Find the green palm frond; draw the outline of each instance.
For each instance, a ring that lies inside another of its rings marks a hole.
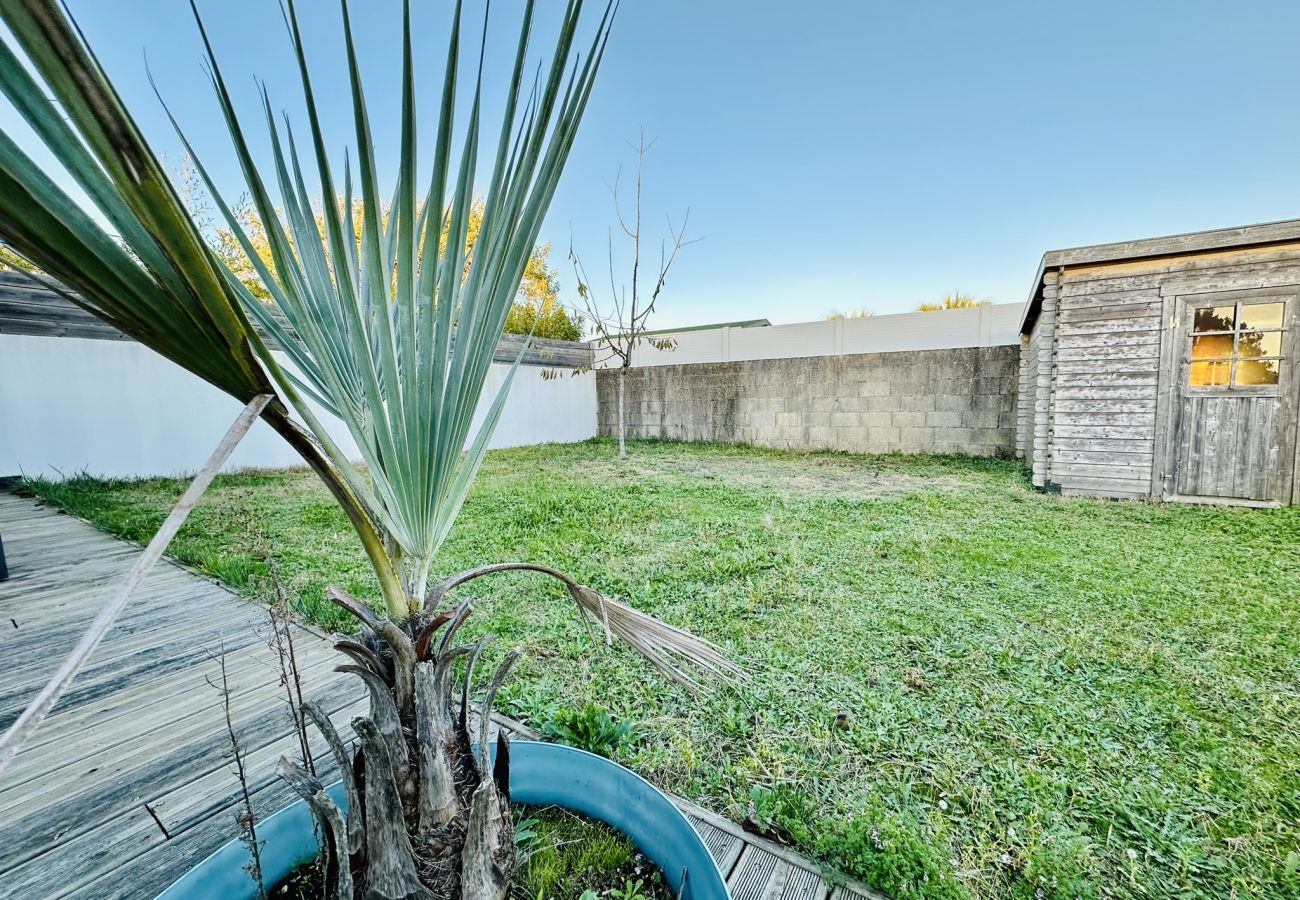
[[[0,5],[0,15],[41,82],[31,75],[9,45],[0,43],[0,87],[76,184],[89,197],[103,221],[93,218],[46,174],[8,135],[0,134],[0,234],[12,249],[73,291],[68,298],[245,403],[272,388],[256,361],[245,317],[228,292],[224,278],[153,153],[149,149],[107,78],[60,7],[49,0],[28,0]]]
[[[453,140],[462,67],[462,2],[456,1],[449,32],[432,169],[426,183],[417,175],[414,61],[410,3],[403,3],[401,135],[396,189],[383,195],[347,0],[341,0],[355,144],[336,172],[325,142],[295,2],[288,0],[283,11],[305,98],[309,139],[302,154],[288,119],[278,122],[264,90],[261,111],[271,139],[271,165],[259,168],[194,2],[215,91],[254,206],[267,231],[272,265],[263,264],[235,215],[185,141],[216,204],[288,323],[288,328],[215,257],[87,45],[57,0],[17,0],[0,6],[14,44],[0,42],[0,87],[95,209],[89,213],[8,136],[0,133],[0,239],[57,281],[49,285],[136,339],[243,401],[276,388],[307,427],[297,426],[279,402],[263,414],[322,474],[358,529],[381,579],[391,613],[405,615],[467,493],[503,406],[511,379],[498,392],[475,435],[471,429],[496,346],[581,119],[606,45],[615,4],[607,2],[585,57],[576,45],[583,0],[567,0],[549,65],[524,95],[536,0],[526,2],[491,169],[479,181],[483,46],[479,50],[464,134]],[[361,478],[317,410],[336,415],[359,448],[370,477]],[[484,191],[482,220],[472,256],[465,247],[476,189]],[[284,351],[286,363],[272,353],[250,321]],[[351,222],[354,201],[363,212],[359,237]]]
[[[585,58],[575,52],[583,0],[569,0],[557,35],[552,67],[523,94],[536,3],[526,3],[491,171],[479,182],[483,49],[479,53],[467,122],[453,166],[463,15],[459,1],[453,10],[432,171],[426,182],[417,175],[416,108],[410,3],[403,6],[400,150],[395,192],[382,194],[348,2],[341,3],[354,132],[355,166],[343,159],[342,192],[326,148],[296,5],[290,0],[284,8],[306,102],[310,150],[303,154],[288,119],[278,122],[264,93],[263,112],[271,146],[272,185],[256,163],[215,53],[203,32],[217,97],[258,216],[266,230],[273,265],[267,267],[195,153],[197,170],[298,340],[285,336],[266,306],[231,278],[248,314],[288,348],[293,371],[269,362],[267,370],[342,470],[347,462],[312,408],[315,402],[339,417],[358,447],[371,479],[352,478],[351,487],[373,508],[402,560],[408,592],[422,595],[432,557],[445,538],[463,502],[503,406],[511,379],[498,391],[475,435],[471,428],[497,345],[588,100],[604,50],[614,7],[608,3]],[[482,220],[471,258],[467,258],[467,236],[477,188],[484,190]],[[362,209],[359,238],[351,221],[354,199]]]
[[[473,427],[496,348],[593,88],[618,3],[608,0],[584,54],[577,43],[584,0],[565,0],[548,67],[526,77],[537,0],[526,0],[496,144],[480,145],[487,16],[469,91],[462,90],[462,1],[452,10],[430,174],[417,172],[417,127],[411,9],[403,2],[400,136],[396,185],[383,194],[347,0],[340,0],[353,123],[353,144],[339,162],[328,155],[295,0],[285,0],[283,12],[307,110],[304,153],[288,118],[278,120],[264,89],[260,111],[270,138],[270,164],[259,168],[198,10],[194,7],[221,113],[271,253],[267,264],[173,119],[199,174],[275,305],[265,304],[213,253],[59,0],[6,0],[0,7],[10,37],[0,41],[0,88],[93,207],[86,210],[7,135],[0,132],[0,241],[51,277],[68,298],[245,403],[269,392],[279,395],[261,414],[322,477],[353,523],[378,577],[390,615],[399,620],[431,608],[449,588],[489,572],[525,569],[561,577],[581,609],[670,675],[694,686],[680,663],[726,678],[740,673],[715,647],[535,564],[497,564],[452,577],[424,597],[431,561],[459,513],[499,417],[517,364]],[[340,419],[368,468],[364,478],[346,456],[318,409]],[[480,192],[481,212],[474,241],[468,241]],[[471,96],[461,129],[458,97]]]
[[[9,248],[49,276],[41,282],[132,337],[245,403],[275,389],[262,364],[272,356],[250,324],[228,272],[216,261],[148,144],[74,24],[57,0],[18,0],[0,4],[0,18],[8,28],[10,39],[0,42],[0,90],[28,123],[70,181],[89,201],[89,209],[76,201],[9,136],[0,132],[0,237]],[[373,513],[314,439],[290,418],[285,406],[276,400],[261,414],[314,468],[341,503],[361,538],[391,605],[404,596]]]

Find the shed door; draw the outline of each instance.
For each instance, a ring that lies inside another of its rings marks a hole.
[[[1176,347],[1182,355],[1175,397],[1178,401],[1174,450],[1173,492],[1180,497],[1264,502],[1289,500],[1293,473],[1297,379],[1295,326],[1298,306],[1296,293],[1271,291],[1183,297]]]

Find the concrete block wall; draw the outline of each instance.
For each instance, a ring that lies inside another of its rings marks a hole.
[[[741,361],[631,368],[626,373],[626,412],[628,437],[740,443],[800,450],[830,449],[853,452],[962,453],[984,456],[1015,455],[1019,346],[986,347]],[[611,436],[617,434],[617,369],[597,371],[598,433]]]

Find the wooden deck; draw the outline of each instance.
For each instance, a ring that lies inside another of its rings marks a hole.
[[[209,682],[220,678],[215,656],[224,652],[232,691],[233,718],[247,757],[259,817],[289,802],[290,791],[272,774],[277,757],[297,750],[275,656],[264,640],[269,630],[266,609],[175,563],[164,562],[155,569],[68,693],[0,781],[0,898],[152,898],[191,865],[234,837],[238,785],[231,771],[220,694]],[[12,577],[0,585],[0,673],[0,730],[8,726],[56,667],[140,549],[77,520],[10,493],[0,492],[0,530]],[[784,848],[746,834],[733,823],[685,801],[678,801],[714,854],[736,900],[851,900],[879,896],[857,885],[832,885],[815,865]],[[301,628],[296,643],[306,694],[326,707],[346,740],[351,735],[350,720],[366,708],[356,679],[333,672],[338,656],[320,635]],[[329,781],[332,764],[323,744],[313,746],[318,768]],[[522,725],[502,718],[502,728],[529,737]]]

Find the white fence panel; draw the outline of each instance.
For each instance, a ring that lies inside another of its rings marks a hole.
[[[1019,343],[1019,325],[1023,304],[987,304],[977,308],[907,313],[750,328],[730,327],[663,335],[677,341],[676,350],[658,350],[645,343],[634,352],[633,365],[646,366],[922,350],[1011,345]]]
[[[731,354],[728,359],[732,361],[793,357],[806,357],[832,355],[836,353],[835,344],[836,321],[822,321],[818,322],[763,327],[724,329],[729,332]]]
[[[633,366],[658,364],[649,360],[656,360],[661,355],[673,357],[674,363],[697,363],[717,361],[726,352],[723,344],[725,328],[699,331],[685,332],[669,335],[676,343],[675,349],[667,351],[661,351],[646,343],[639,344],[633,353]],[[601,355],[597,349],[597,358]]]
[[[134,342],[0,334],[0,475],[69,475],[82,471],[113,477],[182,474],[199,468],[240,410],[239,403],[148,348]],[[596,435],[596,397],[594,372],[545,380],[539,367],[521,366],[491,444],[493,448],[583,440]],[[259,422],[236,450],[227,468],[288,466],[302,464],[296,453],[267,426]],[[490,399],[501,384],[510,367],[494,363],[485,389]],[[332,430],[343,449],[355,457],[355,445],[340,422]]]

